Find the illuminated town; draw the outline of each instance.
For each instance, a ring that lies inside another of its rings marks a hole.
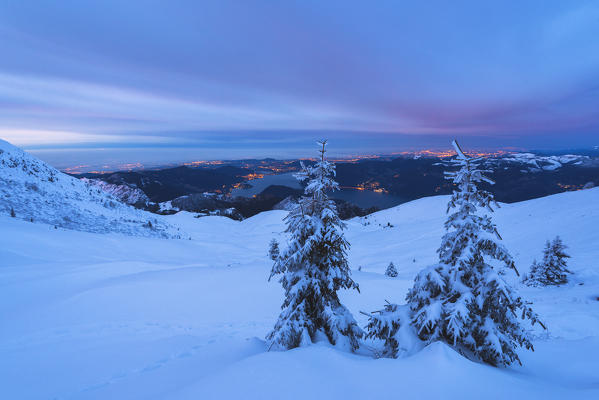
[[[299,167],[298,161],[315,162],[315,158],[300,158],[302,159],[279,160],[272,159],[264,160],[197,160],[180,163],[173,163],[157,165],[148,165],[140,162],[121,164],[117,163],[113,164],[94,165],[86,164],[71,166],[62,169],[63,172],[74,175],[87,173],[104,174],[120,171],[132,171],[152,169],[161,169],[182,166],[193,168],[214,168],[222,166],[236,166],[260,171],[264,174],[278,174],[297,171]],[[408,157],[447,158],[455,155],[454,150],[420,150],[413,151],[396,152],[384,155],[373,154],[365,155],[355,155],[328,159],[333,163],[356,163],[367,160],[388,160],[399,157]],[[512,151],[497,150],[485,152],[468,152],[467,154],[474,157],[498,157],[513,153]],[[259,174],[247,176],[248,180],[263,178]]]

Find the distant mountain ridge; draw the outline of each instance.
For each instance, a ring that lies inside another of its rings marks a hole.
[[[599,185],[599,157],[583,154],[566,154],[552,155],[529,153],[509,153],[503,155],[486,157],[484,161],[486,167],[493,170],[493,176],[497,183],[492,189],[499,201],[508,202],[520,201],[581,188],[588,184]],[[84,174],[86,178],[98,179],[117,185],[126,185],[141,189],[152,202],[160,203],[191,194],[209,192],[228,193],[233,186],[248,183],[258,173],[272,174],[297,170],[300,161],[265,159],[243,163],[237,160],[223,161],[220,167],[209,166],[181,167],[131,172],[118,172],[107,174]],[[337,179],[342,187],[368,190],[381,189],[387,193],[399,196],[407,201],[423,197],[451,193],[451,185],[443,179],[444,162],[448,158],[426,155],[402,155],[402,156],[365,159],[354,162],[336,162]],[[309,164],[311,160],[303,160]]]
[[[493,186],[483,183],[482,187],[493,192],[498,201],[509,203],[537,198],[570,190],[577,190],[589,185],[599,185],[599,159],[581,155],[544,156],[527,153],[517,153],[499,157],[491,157],[484,160],[484,166],[493,172],[488,175],[496,182]],[[406,201],[435,195],[450,194],[453,189],[452,184],[444,179],[445,164],[446,158],[419,157],[419,158],[399,157],[394,159],[381,161],[371,160],[355,163],[337,163],[337,180],[342,187],[382,188],[388,193],[400,196]]]
[[[217,199],[204,197],[202,193],[209,192],[227,195],[233,187],[242,187],[253,184],[252,179],[259,178],[261,173],[270,174],[295,171],[299,166],[299,161],[264,159],[265,160],[223,161],[219,166],[209,165],[183,166],[158,170],[149,170],[133,172],[118,172],[107,174],[83,174],[92,182],[125,202],[154,212],[178,209],[196,212],[222,212],[232,207],[245,218],[270,209],[289,196],[298,196],[297,190],[287,186],[273,185],[253,197],[237,198],[230,196]],[[493,172],[489,175],[497,182],[493,187],[483,183],[484,188],[492,191],[498,201],[509,203],[537,198],[566,191],[582,189],[599,185],[599,157],[585,154],[555,154],[510,153],[484,158],[484,165]],[[452,193],[453,187],[443,176],[448,158],[428,155],[403,155],[394,157],[364,159],[352,162],[336,162],[337,180],[342,188],[354,191],[354,195],[376,191],[394,196],[396,204],[425,197]],[[344,216],[361,215],[370,207],[379,205],[366,200],[359,208],[350,203],[339,204],[340,209],[347,210]],[[145,200],[141,192],[150,200]],[[168,207],[163,204],[170,201]],[[303,160],[308,164],[313,161]]]

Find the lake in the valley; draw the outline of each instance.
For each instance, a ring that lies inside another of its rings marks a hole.
[[[362,208],[368,208],[374,206],[378,207],[382,209],[389,208],[405,202],[403,198],[395,195],[375,192],[366,190],[346,189],[342,189],[330,194],[331,198],[341,199],[356,205]],[[265,175],[264,178],[256,179],[246,182],[253,186],[250,188],[241,188],[235,189],[230,193],[234,196],[249,197],[258,194],[271,185],[278,185],[296,188],[301,188],[299,181],[293,177],[293,173],[287,173],[275,175]]]

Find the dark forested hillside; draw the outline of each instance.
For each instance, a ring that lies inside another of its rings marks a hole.
[[[193,168],[183,166],[179,167],[157,170],[147,170],[132,172],[118,172],[100,175],[94,174],[85,174],[85,177],[94,178],[99,178],[109,183],[116,184],[133,184],[145,192],[152,202],[158,202],[168,201],[187,194],[209,192],[227,192],[233,185],[245,181],[244,176],[250,174],[252,170],[231,166],[226,166],[215,168]]]

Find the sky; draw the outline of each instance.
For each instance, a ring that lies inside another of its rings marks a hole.
[[[599,146],[599,1],[513,1],[327,1],[305,0],[291,1],[79,0],[0,1],[0,137],[64,167],[71,163],[119,161],[144,162],[226,158],[310,156],[315,139],[328,137],[332,154],[346,155],[428,148],[448,148],[452,137],[460,138],[464,147],[489,148],[557,149]]]

